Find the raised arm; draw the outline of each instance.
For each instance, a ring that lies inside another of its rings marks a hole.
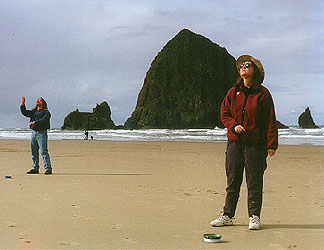
[[[25,97],[23,96],[21,100],[22,103],[21,104],[20,109],[22,114],[27,117],[31,117],[32,115],[32,111],[26,109],[25,102]]]

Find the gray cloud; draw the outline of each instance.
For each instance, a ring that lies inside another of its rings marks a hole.
[[[266,85],[273,93],[276,103],[279,117],[292,110],[295,102],[300,106],[311,104],[318,111],[324,108],[324,103],[312,101],[323,89],[318,83],[324,80],[322,69],[324,65],[324,46],[321,40],[324,32],[322,19],[324,8],[322,1],[249,1],[248,5],[239,1],[205,1],[203,5],[198,0],[183,1],[65,1],[4,1],[0,2],[1,13],[0,18],[0,57],[0,85],[2,90],[0,96],[2,101],[0,127],[26,127],[26,120],[21,117],[18,110],[21,96],[26,94],[28,107],[32,107],[37,97],[42,96],[48,101],[52,115],[52,127],[60,127],[66,114],[78,108],[84,111],[91,111],[96,103],[107,100],[111,107],[113,120],[118,124],[123,124],[135,107],[138,93],[142,86],[146,72],[155,56],[169,40],[183,28],[188,28],[209,38],[221,46],[225,46],[229,52],[236,57],[244,53],[250,53],[260,58],[266,69]],[[313,113],[320,116],[317,121],[324,124],[324,118],[321,112]],[[300,92],[304,93],[309,98],[300,98]],[[284,97],[285,93],[292,98],[290,102]],[[290,117],[285,123],[296,123]]]

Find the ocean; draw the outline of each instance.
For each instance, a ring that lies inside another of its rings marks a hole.
[[[192,142],[223,142],[227,141],[226,133],[226,129],[214,128],[216,129],[189,129],[181,130],[159,129],[135,130],[97,130],[89,131],[89,138],[93,137],[94,140],[125,141],[169,141]],[[279,145],[324,145],[324,125],[319,128],[317,129],[303,129],[296,127],[291,127],[288,129],[279,129]],[[84,140],[84,131],[76,131],[56,129],[52,129],[48,131],[49,140]],[[0,139],[7,139],[30,140],[31,129],[23,129],[19,128],[15,129],[0,129]]]

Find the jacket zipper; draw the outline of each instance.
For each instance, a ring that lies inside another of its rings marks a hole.
[[[245,95],[245,99],[243,107],[242,116],[242,126],[244,126],[245,114],[246,107],[247,101],[249,94],[244,93]]]

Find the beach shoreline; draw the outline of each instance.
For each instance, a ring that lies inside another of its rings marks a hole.
[[[213,129],[142,129],[126,130],[122,129],[113,130],[115,129],[105,130],[92,130],[88,131],[89,135],[89,139],[93,138],[95,140],[120,141],[165,141],[188,142],[211,142],[215,143],[227,141],[227,129],[215,128]],[[291,127],[288,129],[279,129],[279,145],[317,145],[324,146],[324,128],[322,127],[315,129],[304,129],[296,127]],[[48,140],[83,140],[85,131],[79,130],[72,130],[50,129],[48,132]],[[29,140],[31,133],[31,129],[6,129],[0,128],[0,139],[10,139]]]
[[[208,224],[222,211],[225,195],[226,182],[224,165],[226,142],[180,142],[72,140],[49,140],[49,150],[53,167],[53,176],[45,176],[42,159],[40,170],[41,174],[33,176],[25,174],[31,167],[30,140],[0,140],[1,169],[0,181],[1,199],[0,249],[212,249],[216,247],[220,249],[322,249],[324,245],[324,199],[323,195],[324,159],[324,146],[292,146],[280,145],[277,154],[268,160],[268,166],[264,179],[264,202],[261,216],[262,230],[255,232],[247,231],[248,221],[246,200],[247,194],[246,185],[244,181],[233,227],[213,228]],[[219,233],[223,235],[222,242],[217,245],[203,242],[203,233]],[[5,176],[12,176],[8,180]]]

